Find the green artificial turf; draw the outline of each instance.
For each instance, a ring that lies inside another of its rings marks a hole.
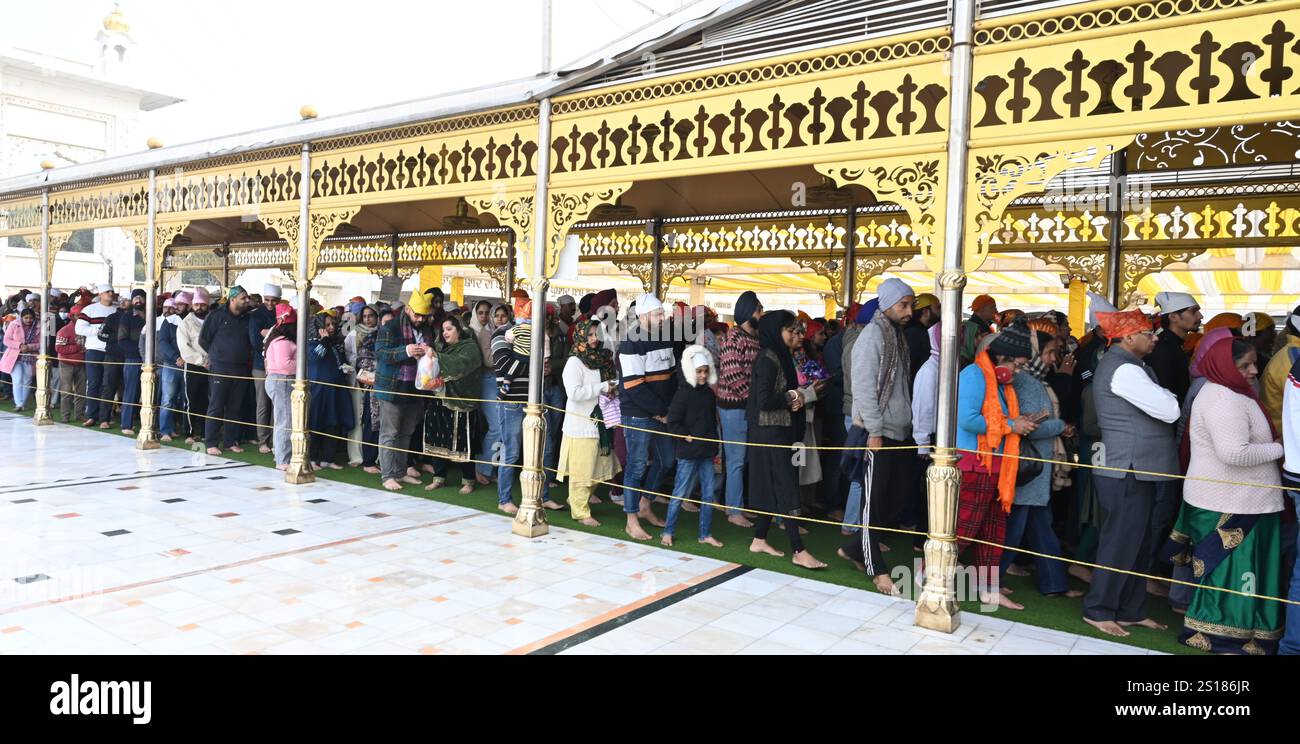
[[[773,525],[768,542],[788,554],[782,558],[749,552],[748,548],[753,532],[730,524],[720,513],[715,511],[710,532],[725,545],[722,549],[697,543],[698,514],[683,512],[678,519],[674,546],[669,549],[860,589],[873,589],[869,579],[847,562],[836,556],[836,549],[847,541],[835,525],[808,524],[809,534],[804,537],[805,547],[829,567],[815,572],[791,564],[785,532]],[[1201,653],[1176,642],[1183,621],[1161,599],[1152,597],[1146,604],[1150,616],[1169,626],[1168,632],[1132,627],[1129,638],[1111,638],[1081,620],[1082,604],[1081,598],[1045,597],[1038,593],[1032,577],[1009,577],[1004,583],[1014,591],[1012,598],[1026,608],[1022,611],[996,610],[996,617],[1023,623],[1174,654],[1194,654]],[[498,514],[495,484],[480,487],[472,494],[463,496],[456,493],[460,485],[459,470],[452,467],[446,486],[434,492],[425,491],[423,486],[406,485],[400,493]],[[602,525],[589,528],[570,518],[567,511],[546,511],[547,520],[555,526],[626,540],[622,507],[607,499],[603,486],[598,491],[603,503],[592,506],[592,514]],[[883,533],[892,550],[884,555],[890,566],[911,565],[922,556],[912,548],[912,535]],[[318,471],[317,478],[381,490],[380,477],[347,466],[342,470]],[[223,458],[274,468],[272,455],[258,453],[255,446],[246,446],[244,453],[223,452]],[[552,499],[563,504],[566,490],[563,486],[550,490]],[[979,613],[979,604],[974,602],[961,602],[963,613]],[[918,590],[911,584],[902,586],[905,595],[912,599]],[[1070,588],[1086,591],[1087,585],[1071,577]],[[165,445],[190,450],[181,438]],[[0,402],[0,410],[13,412],[12,400]],[[644,525],[655,538],[653,544],[658,545],[658,529]],[[667,506],[656,505],[655,511],[662,519]],[[122,436],[117,428],[102,432]],[[519,487],[516,482],[515,501],[520,501]],[[671,487],[662,487],[659,492],[669,492]]]

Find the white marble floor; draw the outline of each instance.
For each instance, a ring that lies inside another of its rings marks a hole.
[[[912,627],[912,603],[869,592],[554,527],[546,537],[530,540],[511,535],[508,517],[383,491],[324,481],[306,486],[286,486],[277,471],[174,449],[138,453],[129,440],[62,425],[37,428],[26,418],[0,413],[0,449],[33,454],[8,460],[0,472],[0,653],[523,653],[1146,654],[1144,650],[970,613],[951,636]]]

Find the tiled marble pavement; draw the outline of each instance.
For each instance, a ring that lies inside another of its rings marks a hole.
[[[1145,650],[968,613],[955,635],[913,628],[911,602],[853,589],[554,527],[545,538],[528,540],[510,535],[508,518],[408,496],[324,481],[308,486],[287,486],[274,470],[172,449],[138,453],[128,440],[67,426],[34,427],[27,418],[0,413],[0,446],[7,452],[31,452],[31,457],[9,458],[0,470],[0,653],[565,653],[1146,654]]]

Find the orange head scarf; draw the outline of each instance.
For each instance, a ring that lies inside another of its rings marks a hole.
[[[998,385],[994,371],[994,364],[986,350],[976,355],[975,362],[982,372],[985,380],[985,392],[981,411],[986,424],[986,433],[977,436],[978,461],[990,472],[994,470],[995,452],[1002,446],[1001,462],[998,474],[998,485],[999,501],[1005,512],[1009,512],[1014,501],[1021,437],[1013,431],[1007,420],[1019,417],[1018,399],[1011,384],[1002,387],[1007,406],[1007,414],[1003,413],[998,394]]]

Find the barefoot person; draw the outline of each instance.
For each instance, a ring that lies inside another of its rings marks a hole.
[[[249,309],[252,303],[246,291],[237,285],[228,290],[226,304],[209,314],[203,323],[199,337],[199,344],[208,356],[211,373],[205,435],[208,455],[221,455],[219,444],[236,453],[244,451],[238,445],[240,423],[242,409],[252,368],[252,349],[249,331]]]
[[[718,378],[711,354],[702,345],[692,345],[683,350],[679,386],[670,405],[667,422],[669,431],[679,437],[674,440],[677,468],[672,501],[668,508],[665,527],[661,537],[662,545],[671,546],[677,518],[684,505],[683,499],[691,498],[695,484],[699,482],[701,499],[711,505],[717,501],[714,485],[714,459],[718,451],[718,428],[715,396],[710,386],[716,384]],[[700,510],[698,542],[722,548],[722,543],[710,535],[713,507],[705,504]]]
[[[866,431],[868,445],[861,511],[845,515],[857,524],[868,525],[859,536],[854,536],[837,554],[856,564],[862,564],[880,592],[893,595],[897,593],[880,546],[881,534],[870,527],[896,527],[912,488],[915,453],[904,449],[886,449],[906,446],[912,435],[911,380],[909,350],[903,330],[911,318],[915,293],[908,285],[895,277],[881,283],[878,292],[879,310],[865,327],[852,347],[851,375],[853,392],[851,413],[853,424]]]
[[[735,327],[728,331],[720,343],[719,381],[714,389],[718,402],[718,415],[722,432],[725,471],[724,488],[728,522],[748,529],[754,525],[743,515],[746,453],[745,441],[747,431],[746,412],[754,363],[759,353],[758,328],[764,309],[754,292],[746,291],[739,296],[734,307]]]
[[[1031,434],[1037,427],[1037,421],[1021,414],[1012,381],[1016,372],[1027,364],[1032,353],[1028,327],[1022,322],[1010,326],[989,341],[986,350],[976,350],[974,363],[962,370],[959,377],[957,411],[957,448],[962,453],[958,463],[961,474],[957,521],[958,553],[973,545],[973,566],[977,572],[981,603],[1016,610],[1024,609],[999,590],[997,581],[1008,513],[1014,501],[1021,437]]]
[[[774,514],[796,516],[799,509],[799,492],[793,446],[802,440],[805,429],[804,410],[805,398],[797,388],[797,376],[791,351],[802,342],[797,316],[781,309],[764,315],[759,322],[760,353],[753,368],[747,412],[747,441],[755,445],[747,455],[749,482],[749,505],[758,513],[750,552],[781,556],[785,554],[768,543],[767,537]],[[783,519],[796,566],[819,570],[826,566],[805,549],[796,519]]]
[[[407,306],[394,318],[379,328],[375,345],[376,370],[373,399],[378,401],[380,411],[379,460],[383,487],[391,491],[401,490],[403,484],[420,485],[419,471],[407,471],[407,451],[412,435],[423,418],[425,400],[415,387],[417,361],[426,353],[427,346],[433,343],[435,331],[429,326],[431,296],[418,292],[412,294]]]
[[[1158,384],[1154,372],[1142,362],[1157,342],[1150,321],[1138,310],[1096,314],[1105,336],[1113,341],[1096,368],[1093,384],[1094,399],[1102,438],[1102,465],[1119,470],[1098,468],[1093,473],[1101,515],[1097,562],[1101,566],[1146,574],[1150,567],[1150,527],[1157,484],[1169,478],[1148,473],[1177,473],[1179,465],[1172,424],[1180,418],[1178,396]],[[1146,617],[1143,605],[1146,595],[1146,579],[1114,571],[1096,570],[1084,602],[1083,619],[1109,636],[1129,636],[1125,626],[1139,625],[1159,629],[1166,627]]]
[[[636,300],[636,322],[620,340],[618,351],[621,370],[620,387],[620,402],[627,449],[627,467],[624,477],[624,507],[627,534],[635,540],[650,540],[640,523],[641,518],[658,527],[665,526],[650,510],[655,495],[640,490],[643,486],[655,491],[663,470],[671,467],[674,461],[672,439],[665,435],[668,409],[674,392],[676,362],[671,334],[664,322],[665,314],[660,299],[645,293]]]
[[[558,481],[569,481],[568,502],[573,519],[589,527],[601,525],[592,515],[589,506],[596,481],[609,481],[619,469],[613,451],[613,432],[604,426],[599,403],[601,397],[617,394],[617,376],[611,350],[602,347],[599,319],[579,321],[574,330],[573,346],[562,373],[567,399],[558,464]]]

